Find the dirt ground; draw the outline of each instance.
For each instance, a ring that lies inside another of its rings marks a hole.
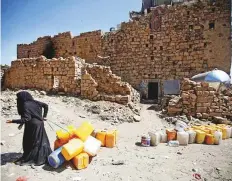
[[[47,166],[35,167],[14,165],[12,161],[20,156],[22,145],[23,130],[18,130],[16,124],[5,124],[6,119],[18,118],[17,114],[15,96],[16,92],[8,91],[4,91],[1,96],[2,113],[1,118],[1,177],[2,181],[14,181],[20,176],[27,176],[30,181],[41,181],[45,180],[64,181],[68,180],[73,181],[77,180],[86,181],[142,181],[174,181],[172,180],[185,181],[195,180],[193,174],[198,172],[201,176],[201,180],[214,181],[227,181],[232,180],[232,138],[223,141],[221,145],[213,145],[193,144],[186,146],[170,147],[163,143],[155,147],[139,147],[136,143],[140,141],[141,135],[151,130],[163,130],[172,126],[165,121],[159,118],[154,110],[149,109],[150,105],[141,105],[141,121],[130,123],[130,121],[124,122],[117,119],[111,120],[103,119],[97,114],[85,109],[86,105],[93,104],[89,101],[83,100],[76,98],[67,98],[64,102],[64,97],[48,96],[33,94],[36,99],[43,101],[49,104],[48,122],[50,120],[62,126],[72,124],[76,126],[80,125],[84,121],[91,121],[95,128],[117,128],[119,132],[119,139],[116,147],[112,149],[106,148],[101,148],[100,152],[93,160],[87,169],[78,171],[67,165],[57,169],[53,169]],[[123,118],[132,116],[127,107],[105,102],[95,103],[93,105],[102,104],[115,106],[115,114],[124,114]],[[47,123],[45,123],[46,130],[50,140],[51,147],[53,148],[53,143],[55,139],[55,133]],[[113,165],[118,161],[123,163],[120,165]],[[59,128],[50,123],[55,130]],[[127,110],[126,112],[120,111],[117,109]],[[101,110],[103,106],[99,106]]]

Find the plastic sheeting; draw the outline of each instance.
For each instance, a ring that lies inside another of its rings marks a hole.
[[[229,75],[225,72],[221,70],[214,70],[212,71],[211,71],[204,73],[196,75],[191,78],[191,80],[198,82],[204,81],[209,82],[215,82],[228,83],[228,84],[230,83],[230,79]]]
[[[165,95],[173,95],[171,94],[175,95],[178,95],[180,92],[180,80],[166,80],[163,82],[164,94]]]

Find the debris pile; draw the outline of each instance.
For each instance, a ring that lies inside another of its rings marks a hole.
[[[207,119],[212,120],[214,116],[225,117],[231,117],[232,115],[232,94],[229,93],[232,91],[226,90],[222,91],[218,88],[212,84],[205,82],[195,82],[188,79],[184,79],[182,83],[181,89],[181,93],[180,97],[176,97],[170,100],[167,109],[169,115],[178,115],[183,114],[196,117],[200,119]]]

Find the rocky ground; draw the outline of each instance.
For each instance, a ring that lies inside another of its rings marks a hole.
[[[179,180],[183,181],[194,180],[193,174],[197,173],[201,175],[201,180],[216,181],[227,181],[232,180],[231,167],[232,169],[232,139],[224,140],[221,145],[204,145],[192,144],[187,146],[169,147],[164,143],[160,144],[156,147],[140,147],[138,143],[142,134],[146,133],[150,130],[156,131],[172,127],[174,122],[179,119],[186,120],[188,123],[199,121],[194,119],[189,122],[183,117],[169,118],[161,119],[151,105],[135,105],[123,106],[118,104],[101,101],[102,102],[93,102],[72,97],[62,96],[51,96],[43,95],[45,92],[30,91],[37,100],[43,101],[49,104],[49,108],[48,121],[56,122],[57,125],[64,126],[70,124],[78,126],[84,121],[88,120],[97,128],[117,128],[119,132],[119,140],[117,145],[114,149],[101,148],[100,152],[93,160],[87,169],[78,171],[73,169],[71,165],[66,165],[58,169],[53,169],[47,166],[35,167],[24,166],[20,167],[13,164],[12,161],[18,157],[22,151],[21,147],[22,143],[23,130],[18,130],[17,125],[11,124],[5,124],[6,119],[18,118],[16,107],[15,91],[3,91],[1,97],[1,107],[2,105],[1,124],[1,177],[3,181],[14,181],[20,176],[27,176],[30,181],[41,181],[51,179],[58,181],[73,180],[81,180],[90,181],[94,180],[105,181],[133,181],[140,180],[149,181],[167,181]],[[53,130],[60,129],[51,122],[44,124],[52,146],[56,136]]]

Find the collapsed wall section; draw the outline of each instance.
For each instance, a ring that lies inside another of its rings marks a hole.
[[[63,59],[62,57],[57,59],[55,58],[47,59],[43,56],[41,56],[37,58],[30,58],[20,59],[13,61],[11,67],[6,71],[5,86],[6,88],[17,89],[15,88],[28,89],[38,89],[47,91],[60,92],[67,94],[80,95],[85,98],[96,101],[101,100],[116,102],[122,104],[126,104],[132,101],[137,103],[139,100],[139,94],[127,83],[121,81],[121,78],[113,74],[112,73],[109,67],[97,65],[86,64],[82,59],[75,57],[70,57]]]
[[[223,87],[220,83],[195,82],[188,79],[184,79],[182,83],[181,92],[180,97],[176,97],[170,100],[167,108],[168,114],[173,115],[184,114],[186,115],[204,119],[211,119],[215,116],[226,117],[232,117],[232,92],[230,88]]]

